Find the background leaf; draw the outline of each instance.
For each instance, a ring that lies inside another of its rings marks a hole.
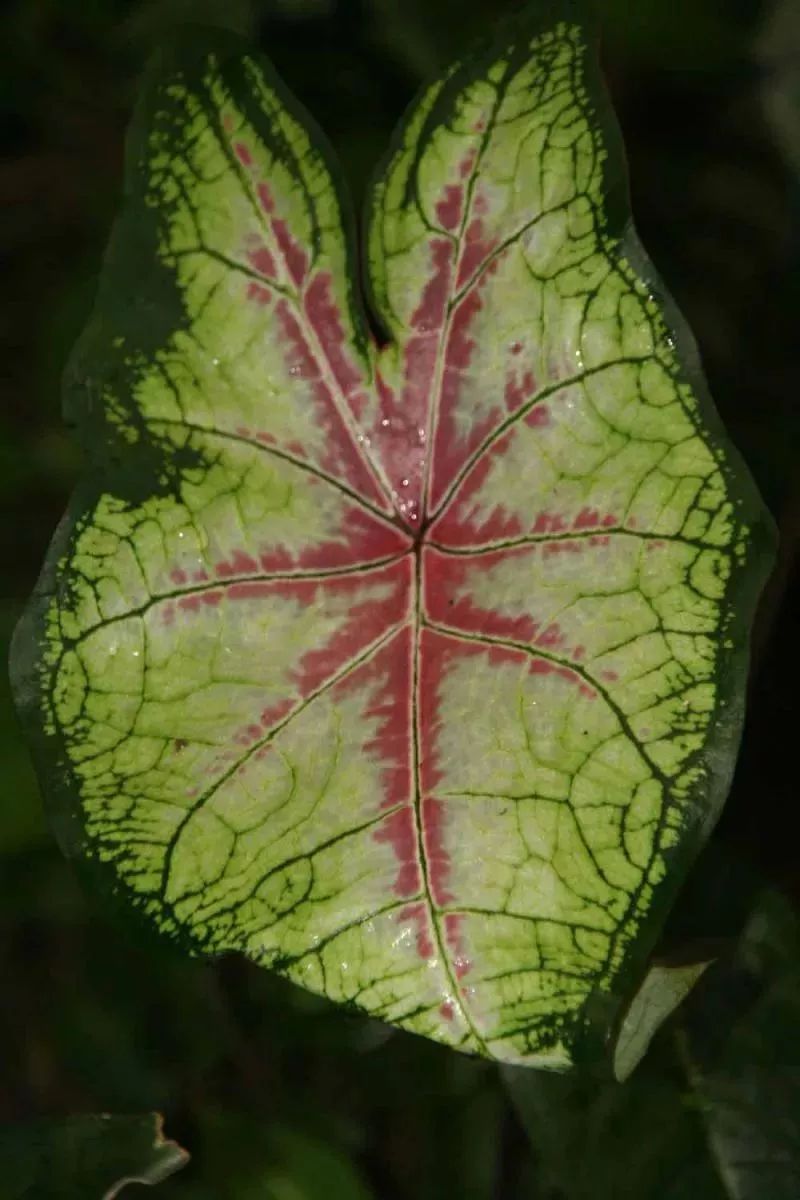
[[[630,1194],[666,1200],[695,1196],[733,1200],[782,1200],[796,1194],[800,1175],[800,1063],[793,1034],[800,1016],[800,979],[797,920],[780,895],[762,894],[737,947],[708,970],[706,978],[660,1035],[644,1062],[624,1085],[603,1083],[600,1079],[566,1080],[505,1069],[505,1079],[527,1129],[540,1170],[559,1200]]]
[[[15,1200],[115,1200],[128,1183],[157,1184],[185,1165],[189,1156],[176,1142],[163,1139],[160,1116],[118,1116],[103,1114],[75,1116],[4,1127],[0,1131],[0,1168],[4,1197]]]

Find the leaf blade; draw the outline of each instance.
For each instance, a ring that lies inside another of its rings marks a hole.
[[[368,252],[372,292],[391,343],[371,344],[353,288],[350,222],[324,152],[267,68],[241,52],[195,56],[152,84],[131,156],[131,201],[113,244],[98,312],[73,367],[73,411],[94,455],[94,476],[77,498],[16,648],[18,691],[43,739],[82,847],[111,869],[160,928],[210,952],[239,949],[311,989],[462,1049],[558,1070],[604,1051],[606,1031],[692,853],[715,819],[728,782],[739,733],[747,627],[763,574],[764,516],[751,482],[721,436],[692,354],[619,205],[620,158],[598,86],[590,38],[567,4],[512,23],[485,54],[432,87],[412,114],[376,190]],[[142,299],[118,298],[126,269],[142,285]],[[44,641],[39,661],[23,642]]]

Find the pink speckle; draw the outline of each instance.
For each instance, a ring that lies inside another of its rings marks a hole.
[[[237,575],[257,573],[258,564],[254,558],[240,550],[236,550],[228,561],[222,560],[214,566],[214,573],[221,578],[230,578]]]
[[[434,239],[430,246],[433,271],[423,289],[420,302],[412,314],[411,323],[414,328],[421,333],[428,333],[439,329],[443,322],[445,315],[450,286],[450,272],[452,249],[450,242],[443,239]]]
[[[476,153],[475,149],[471,149],[462,159],[459,165],[459,174],[462,180],[466,179],[470,175],[473,170],[476,158]]]
[[[508,411],[513,412],[534,395],[536,388],[535,378],[531,370],[526,370],[520,382],[515,372],[508,376],[505,384],[504,395]],[[538,410],[534,408],[525,418],[527,424],[535,424],[538,422],[530,422],[530,416]]]
[[[454,1017],[454,1007],[452,1001],[446,999],[440,1006],[439,1011],[442,1017],[448,1021],[452,1021]]]
[[[427,909],[425,905],[421,903],[406,906],[399,912],[397,918],[398,922],[412,922],[417,925],[416,946],[419,956],[424,959],[431,959],[434,954],[434,946],[430,935]]]
[[[291,704],[288,700],[284,700],[262,710],[259,718],[261,726],[265,729],[270,729],[280,721],[290,710]]]
[[[378,828],[373,836],[377,842],[386,842],[390,844],[399,864],[399,870],[393,886],[395,894],[401,897],[411,896],[419,892],[421,887],[421,880],[417,852],[417,838],[413,810],[407,805],[388,815]]]
[[[535,644],[543,648],[553,648],[564,644],[565,638],[558,625],[555,623],[548,626],[536,639]]]
[[[249,167],[252,165],[253,161],[252,155],[248,147],[242,141],[237,141],[234,145],[234,149],[236,156],[245,167]]]
[[[458,271],[457,287],[461,288],[483,264],[495,248],[497,239],[485,237],[483,221],[481,217],[475,217],[468,225]]]
[[[577,686],[580,694],[589,699],[596,699],[596,691],[582,681],[578,674],[568,667],[543,659],[534,659],[529,666],[531,674],[544,676],[555,675]]]
[[[551,422],[551,418],[549,409],[546,405],[540,404],[536,404],[525,417],[525,422],[529,427],[538,428],[547,427]]]
[[[171,581],[178,586],[186,584],[188,580],[188,576],[186,571],[180,568],[174,568],[169,575]]]
[[[361,375],[347,351],[348,344],[340,309],[332,295],[332,274],[326,271],[315,274],[308,287],[304,301],[306,314],[310,324],[315,332],[338,385],[344,395],[350,397],[363,382]]]
[[[307,271],[308,263],[308,255],[301,245],[290,233],[287,223],[283,219],[274,218],[272,222],[272,228],[275,238],[291,279],[298,288],[302,285]]]
[[[472,963],[467,954],[463,934],[463,928],[464,914],[459,914],[450,913],[445,915],[444,921],[446,942],[453,954],[453,968],[457,979],[461,980],[470,971]]]
[[[555,534],[567,531],[568,527],[567,523],[561,514],[554,514],[544,510],[537,515],[533,525],[532,532],[538,534],[551,533]]]
[[[576,530],[582,530],[597,527],[600,523],[600,515],[597,509],[591,509],[584,507],[580,511],[573,522],[573,528]]]
[[[273,198],[267,183],[259,182],[256,189],[260,205],[263,211],[269,215],[273,214],[275,206]]]
[[[421,807],[422,817],[423,838],[428,869],[429,885],[434,901],[440,906],[452,901],[453,897],[446,886],[450,870],[451,863],[449,854],[445,844],[445,806],[443,801],[431,796],[423,798]]]
[[[271,279],[275,278],[277,274],[277,270],[274,258],[270,251],[264,245],[255,250],[249,251],[247,254],[248,261],[253,268],[261,274]]]
[[[457,185],[447,185],[444,190],[444,198],[436,204],[436,215],[442,227],[450,232],[460,224],[463,193],[461,187]]]
[[[247,299],[263,307],[270,303],[271,296],[269,289],[262,285],[256,282],[251,280],[248,284],[246,293]]]

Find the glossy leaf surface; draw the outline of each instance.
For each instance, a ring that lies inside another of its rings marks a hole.
[[[762,575],[766,521],[756,494],[707,401],[691,341],[660,291],[628,222],[618,139],[597,79],[593,40],[578,4],[539,5],[426,92],[411,111],[376,182],[366,222],[365,289],[386,344],[371,335],[360,297],[351,216],[323,141],[263,61],[233,45],[163,55],[146,89],[131,138],[127,204],[112,240],[95,315],[73,360],[66,407],[92,460],[16,642],[15,672],[67,844],[103,864],[160,928],[212,953],[236,948],[313,990],[469,1052],[560,1069],[596,1049],[693,851],[714,820],[727,788],[739,733],[747,628]]]

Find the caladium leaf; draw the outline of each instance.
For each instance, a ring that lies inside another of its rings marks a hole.
[[[71,365],[66,406],[92,461],[16,639],[15,674],[66,846],[103,865],[159,928],[207,951],[239,950],[306,987],[463,1050],[555,1069],[596,1053],[692,854],[715,818],[728,785],[740,728],[748,627],[770,542],[768,520],[707,399],[690,337],[662,293],[630,227],[619,143],[598,78],[593,33],[577,4],[539,4],[425,92],[403,124],[372,194],[366,226],[366,290],[386,344],[371,335],[359,294],[350,212],[325,143],[261,58],[225,42],[163,54],[145,91],[131,137],[126,206],[112,239],[95,314]]]

